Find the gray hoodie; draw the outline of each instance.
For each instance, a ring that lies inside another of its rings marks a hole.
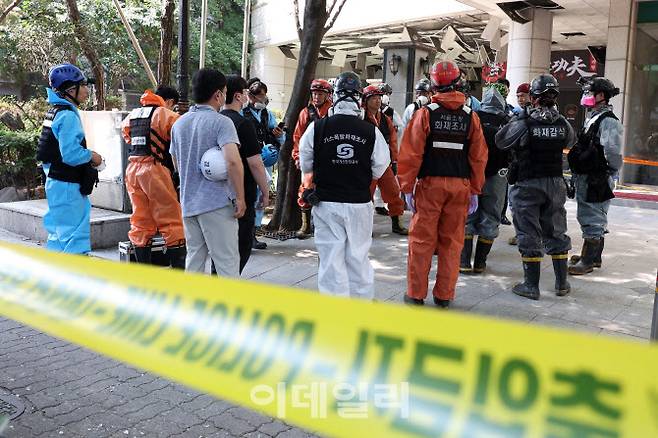
[[[490,87],[485,90],[481,104],[480,111],[497,115],[503,116],[507,115],[505,99],[501,95],[498,90],[492,87]]]

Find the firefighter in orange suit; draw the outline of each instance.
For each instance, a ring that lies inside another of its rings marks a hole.
[[[317,79],[312,81],[310,89],[311,93],[311,103],[301,111],[293,134],[293,147],[292,156],[297,168],[300,169],[299,158],[299,144],[300,140],[310,123],[326,117],[332,105],[331,96],[333,92],[333,87],[328,81],[321,79]],[[311,206],[306,203],[302,198],[304,190],[312,187],[313,172],[303,175],[303,179],[298,192],[298,204],[302,210],[302,225],[300,229],[297,233],[297,238],[302,239],[306,239],[312,235],[311,220]]]
[[[460,81],[460,70],[453,61],[439,61],[432,68],[430,75],[434,91],[430,104],[416,112],[404,132],[399,159],[399,179],[407,205],[413,213],[410,227],[407,278],[408,288],[404,300],[408,304],[422,305],[427,294],[429,273],[434,252],[438,249],[438,264],[436,280],[433,290],[434,303],[446,309],[454,298],[456,282],[459,274],[460,255],[464,244],[464,227],[467,214],[476,210],[478,197],[485,180],[484,173],[488,152],[478,116],[466,106],[464,94],[455,90]]]
[[[129,163],[126,170],[126,186],[132,204],[133,212],[130,219],[131,227],[129,233],[129,238],[135,247],[135,256],[138,263],[151,263],[151,239],[159,232],[165,240],[172,267],[185,269],[186,250],[181,208],[172,177],[174,170],[169,148],[171,127],[180,116],[171,110],[178,100],[177,90],[167,87],[161,87],[154,93],[147,89],[140,99],[142,107],[134,109],[123,122],[122,131],[125,141],[130,144],[129,153]]]
[[[383,201],[388,204],[388,213],[391,218],[392,224],[392,232],[401,235],[407,235],[409,231],[400,224],[400,218],[404,211],[404,202],[401,197],[400,187],[396,176],[397,172],[398,146],[397,148],[397,132],[391,118],[382,112],[381,107],[382,96],[386,93],[382,87],[375,85],[370,85],[365,88],[362,100],[365,112],[364,119],[379,128],[389,146],[391,163],[379,180],[373,180],[371,187],[371,195],[374,195],[376,187],[379,187]]]

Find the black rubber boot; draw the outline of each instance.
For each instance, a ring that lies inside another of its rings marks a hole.
[[[424,305],[424,300],[420,299],[413,298],[405,294],[404,297],[404,303],[407,304],[411,305],[420,306]]]
[[[135,247],[135,258],[137,263],[150,264],[152,263],[152,259],[151,246],[148,246],[144,247]]]
[[[585,239],[583,243],[582,256],[576,264],[568,267],[568,271],[570,275],[582,275],[593,272],[594,267],[594,260],[598,253],[601,243],[601,239]]]
[[[567,269],[568,271],[567,262],[567,253],[552,255],[553,266],[555,275],[555,288],[557,296],[565,296],[571,291],[571,287],[567,279]]]
[[[479,237],[477,242],[475,254],[474,258],[473,273],[479,274],[484,272],[486,268],[486,263],[487,257],[491,249],[493,244],[493,240],[484,239],[481,237]]]
[[[602,253],[604,249],[605,238],[601,236],[598,248],[593,261],[593,266],[596,268],[600,268],[602,265]]]
[[[170,263],[172,268],[185,270],[186,252],[186,245],[178,245],[180,246],[168,247],[167,249],[167,253],[170,259]]]
[[[601,236],[600,240],[600,244],[597,253],[594,258],[593,263],[593,268],[600,268],[602,265],[602,254],[604,247],[605,238]],[[572,255],[569,261],[569,265],[573,265],[577,264],[580,259],[582,258],[583,254],[581,249],[581,255]],[[584,244],[583,247],[584,250]]]
[[[473,235],[465,235],[464,240],[464,245],[461,253],[460,264],[460,273],[470,273],[474,271],[471,264],[471,259],[473,247]]]
[[[540,296],[539,284],[541,264],[541,261],[523,261],[524,277],[524,283],[519,283],[513,287],[512,291],[516,294],[534,300],[538,300]]]
[[[392,218],[391,216],[392,228],[392,232],[396,234],[403,235],[408,235],[408,229],[401,226],[400,221],[400,216],[393,216]]]
[[[311,209],[310,208],[306,209],[302,209],[302,217],[301,215],[302,223],[301,228],[297,231],[296,236],[298,239],[303,240],[308,238],[312,236],[311,223]]]
[[[438,298],[439,297],[434,296],[433,298],[435,305],[441,308],[448,308],[450,305],[451,301]]]

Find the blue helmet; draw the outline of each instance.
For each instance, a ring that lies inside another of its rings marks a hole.
[[[63,64],[57,65],[51,68],[49,72],[49,79],[50,87],[55,90],[61,91],[81,83],[87,81],[86,77],[78,67],[69,63],[65,63]]]
[[[268,144],[262,148],[261,156],[265,167],[270,167],[277,163],[279,152],[275,146]]]

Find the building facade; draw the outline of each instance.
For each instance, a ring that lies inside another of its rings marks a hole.
[[[514,90],[520,84],[543,72],[551,72],[563,83],[560,107],[577,129],[582,122],[583,114],[578,104],[581,95],[576,80],[581,76],[601,74],[612,80],[621,92],[612,102],[625,127],[624,162],[621,177],[622,183],[658,185],[658,0],[531,0],[508,2],[497,0],[444,0],[437,2],[422,0],[348,0],[337,20],[324,39],[315,76],[330,79],[345,70],[357,71],[363,79],[371,82],[386,81],[395,90],[390,102],[400,112],[412,100],[414,83],[425,75],[434,59],[454,59],[464,70],[474,85],[477,98],[483,77],[495,70],[511,82],[510,103],[515,104]],[[253,0],[250,33],[251,37],[250,76],[258,76],[268,84],[272,108],[285,111],[293,85],[299,48],[292,0]],[[305,3],[300,0],[300,11]]]

